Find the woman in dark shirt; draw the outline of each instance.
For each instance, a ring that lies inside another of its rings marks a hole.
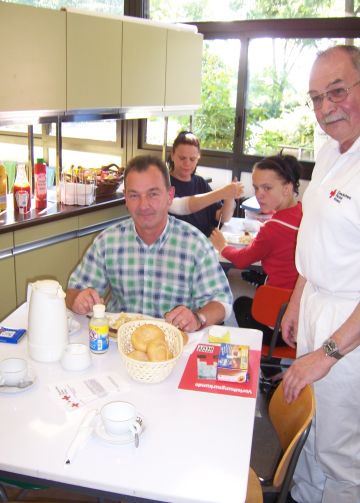
[[[202,177],[195,174],[196,167],[200,158],[200,144],[198,139],[192,132],[182,131],[177,137],[174,142],[169,162],[170,170],[171,185],[175,187],[175,197],[191,196],[211,192],[211,188],[207,182]],[[219,202],[211,205],[195,213],[189,215],[177,217],[195,226],[208,237],[215,226],[216,227],[220,218],[222,222],[229,221],[233,214],[235,204],[234,199],[227,199],[223,202]]]

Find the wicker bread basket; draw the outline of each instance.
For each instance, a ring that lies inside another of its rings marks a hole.
[[[119,327],[118,332],[118,348],[128,374],[135,380],[144,383],[158,383],[166,379],[172,371],[183,350],[183,338],[180,331],[175,327],[167,322],[154,320],[138,320],[126,323]],[[131,335],[135,329],[144,324],[150,324],[158,326],[165,334],[165,338],[170,350],[174,356],[172,359],[160,362],[139,361],[127,356],[134,349],[131,342]]]

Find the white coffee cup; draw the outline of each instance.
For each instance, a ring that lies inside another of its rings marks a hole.
[[[76,343],[71,343],[66,346],[61,358],[61,363],[62,367],[66,370],[75,371],[79,371],[84,370],[90,366],[91,362],[91,357],[89,348],[87,345]]]
[[[17,386],[23,381],[24,381],[28,373],[28,365],[26,360],[21,358],[8,358],[0,361],[0,384],[10,386]]]
[[[137,417],[137,413],[134,405],[128,402],[120,401],[115,401],[105,404],[100,411],[101,419],[105,429],[108,434],[118,436],[131,432],[135,435],[140,433],[142,428],[140,422]]]

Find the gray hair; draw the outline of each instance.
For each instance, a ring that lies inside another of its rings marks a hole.
[[[318,53],[317,56],[316,61],[331,53],[335,51],[339,51],[343,52],[349,56],[354,67],[360,74],[360,49],[357,47],[352,45],[348,45],[342,44],[344,45],[336,45]]]

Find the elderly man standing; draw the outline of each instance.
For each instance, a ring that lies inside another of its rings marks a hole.
[[[163,318],[186,331],[196,331],[204,326],[221,322],[231,314],[232,296],[228,282],[220,266],[213,248],[203,234],[192,226],[168,215],[168,209],[173,200],[174,192],[166,165],[159,158],[148,156],[139,156],[130,161],[125,170],[124,181],[126,205],[131,217],[107,229],[97,236],[80,263],[70,277],[66,298],[68,307],[77,313],[84,314],[91,310],[94,304],[102,302],[106,292],[110,289],[111,295],[107,310],[114,312],[137,312]]]
[[[312,179],[303,197],[303,217],[298,236],[296,258],[299,278],[284,318],[282,328],[283,338],[292,346],[297,341],[298,358],[283,377],[287,401],[293,401],[305,385],[314,383],[316,399],[316,417],[299,461],[294,477],[295,485],[290,496],[300,503],[360,503],[360,493],[360,297],[360,50],[352,46],[336,46],[320,54],[313,65],[310,77],[309,95],[317,120],[322,128],[331,138],[319,152]]]

